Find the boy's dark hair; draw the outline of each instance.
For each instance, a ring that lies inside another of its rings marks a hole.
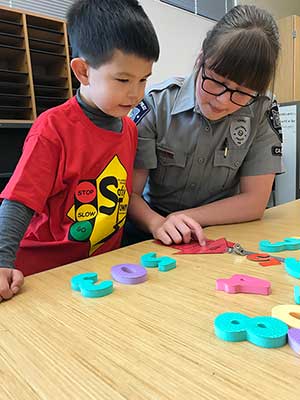
[[[84,58],[92,68],[97,68],[111,59],[114,51],[118,49],[128,54],[133,54],[145,59],[150,60],[157,61],[159,56],[159,43],[153,26],[143,9],[137,0],[76,0],[68,10],[67,17],[68,29],[73,58],[78,57]]]
[[[270,82],[274,79],[280,47],[278,28],[274,19],[267,11],[258,8],[254,6],[241,5],[233,8],[221,19],[207,35],[202,46],[202,54],[199,58],[197,63],[198,69],[204,61],[207,67],[211,69],[218,74],[241,85],[256,91],[260,94],[264,94],[268,88]]]

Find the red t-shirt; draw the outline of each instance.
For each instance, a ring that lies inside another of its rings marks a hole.
[[[38,272],[108,251],[119,247],[132,187],[132,172],[137,143],[137,131],[134,123],[128,117],[122,118],[123,126],[122,132],[118,133],[99,128],[91,122],[81,109],[74,97],[62,105],[46,111],[34,123],[25,141],[22,155],[11,179],[1,194],[2,198],[19,202],[36,211],[17,252],[15,267],[27,275]]]

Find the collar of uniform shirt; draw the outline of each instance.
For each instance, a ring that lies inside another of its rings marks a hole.
[[[185,80],[181,88],[180,89],[173,106],[172,108],[171,115],[173,115],[177,114],[181,112],[187,111],[191,109],[194,109],[195,105],[195,88],[194,90],[196,75],[195,77],[195,72],[185,79]]]
[[[171,115],[175,115],[179,113],[193,109],[195,113],[196,112],[201,114],[201,110],[200,110],[195,98],[195,86],[196,74],[194,71],[191,75],[186,78],[181,88],[180,89],[172,108]],[[233,114],[234,116],[253,117],[253,112],[251,106],[243,107],[237,111]]]

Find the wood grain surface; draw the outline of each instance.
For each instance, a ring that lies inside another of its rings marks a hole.
[[[150,400],[218,400],[223,399],[244,400],[299,400],[300,357],[287,345],[278,349],[265,349],[246,342],[234,343],[221,341],[214,334],[213,321],[218,314],[229,311],[245,313],[249,316],[270,315],[272,307],[279,304],[294,304],[292,288],[300,282],[286,273],[283,266],[262,267],[242,256],[228,254],[212,255],[174,255],[175,250],[147,241],[26,278],[25,285],[21,293],[11,300],[0,304],[0,400]],[[86,272],[97,272],[101,280],[110,279],[110,267],[122,263],[138,263],[141,255],[151,251],[177,258],[177,268],[169,272],[160,272],[156,269],[148,269],[149,278],[145,283],[134,285],[114,284],[115,288],[111,295],[96,299],[88,299],[71,290],[69,282],[73,275]],[[264,219],[256,222],[206,228],[207,236],[212,239],[222,237],[241,244],[248,250],[258,251],[258,240],[279,241],[286,237],[300,236],[300,202],[296,201],[266,211]],[[229,294],[215,290],[215,279],[228,277],[237,273],[243,273],[272,281],[272,293],[268,296],[245,294]],[[300,251],[288,251],[279,255],[300,258]]]

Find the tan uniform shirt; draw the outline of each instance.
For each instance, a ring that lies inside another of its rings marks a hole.
[[[148,200],[151,207],[163,213],[169,213],[183,209],[192,208],[234,195],[238,192],[240,177],[282,172],[280,129],[279,113],[268,97],[262,96],[255,103],[217,121],[210,121],[202,115],[195,101],[195,78],[194,74],[187,78],[173,78],[151,88],[144,100],[133,111],[131,117],[137,124],[139,137],[135,168],[149,170]]]

